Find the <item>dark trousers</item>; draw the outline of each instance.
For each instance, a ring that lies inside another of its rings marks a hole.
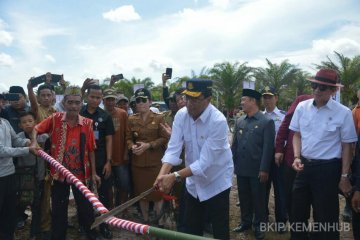
[[[291,208],[292,202],[292,194],[293,186],[295,179],[296,175],[296,171],[291,167],[285,164],[284,167],[284,181],[285,197],[286,207],[290,222],[291,220],[291,212],[292,206]]]
[[[311,233],[312,239],[322,240],[339,239],[339,225],[337,225],[339,221],[339,210],[338,187],[341,169],[341,161],[333,161],[331,162],[323,163],[317,162],[310,164],[305,163],[303,171],[297,173],[294,183],[292,198],[292,223],[307,225],[310,214],[310,208],[312,205],[314,213],[313,215],[314,223],[324,226],[326,225],[335,226],[335,229],[327,229],[327,231],[322,230]],[[304,229],[299,229],[293,228],[291,233],[292,239],[309,239],[309,233]]]
[[[40,181],[37,181],[37,183],[36,187],[34,191],[34,196],[33,201],[31,206],[32,218],[31,222],[30,235],[31,237],[39,235],[42,231],[41,230],[41,198],[43,194],[44,186],[44,180]]]
[[[70,189],[70,185],[58,181],[54,181],[53,183],[51,195],[52,205],[52,240],[65,240],[66,236],[68,215],[68,208]],[[77,207],[78,220],[79,224],[84,227],[86,231],[90,229],[90,227],[94,220],[94,215],[92,206],[90,203],[74,185],[71,185],[72,190]]]
[[[203,235],[204,225],[204,216],[208,215],[213,228],[213,234],[215,239],[230,239],[229,230],[229,200],[230,188],[222,192],[205,201],[201,202],[186,191],[185,196],[186,205],[185,214],[186,225],[185,227],[186,231],[184,232],[191,234],[201,236]]]
[[[103,167],[96,169],[97,174],[101,179],[101,184],[99,188],[97,189],[100,202],[102,202],[104,206],[108,209],[110,209],[110,191],[113,185],[113,183],[112,176],[109,176],[106,180],[104,174],[102,173],[103,169]],[[100,224],[100,228],[104,228],[106,225],[107,224],[104,223]]]
[[[273,184],[275,200],[275,216],[276,222],[286,223],[287,219],[286,197],[285,193],[286,194],[284,182],[284,168],[285,168],[284,164],[280,164],[280,166],[276,165],[274,159],[273,161],[270,170],[269,179],[267,183],[266,196],[266,208],[267,218],[269,215],[269,199],[270,195],[271,183]]]
[[[352,211],[352,219],[353,235],[355,240],[359,240],[360,238],[360,213],[356,213],[355,211]]]
[[[99,188],[97,189],[99,197],[100,202],[107,208],[109,209],[110,207],[110,190],[112,187],[113,183],[112,176],[106,179],[105,178],[104,174],[102,173],[103,169],[103,167],[96,169],[97,174],[101,179],[101,184]]]
[[[265,222],[266,216],[266,183],[261,183],[257,177],[242,177],[237,174],[237,182],[239,199],[240,203],[241,219],[241,223],[247,226],[251,226],[252,222],[255,228],[259,227],[261,222]]]
[[[9,240],[14,238],[14,234],[16,226],[16,204],[17,200],[16,191],[16,183],[15,185],[16,180],[15,173],[4,177],[0,177],[0,239],[5,240]]]

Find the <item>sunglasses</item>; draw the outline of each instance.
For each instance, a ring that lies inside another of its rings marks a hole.
[[[330,88],[329,86],[320,84],[313,82],[311,82],[311,88],[314,90],[316,90],[318,87],[320,91],[325,91]]]
[[[146,98],[142,98],[138,97],[140,98],[136,98],[136,102],[137,104],[142,103],[146,103],[148,99]]]

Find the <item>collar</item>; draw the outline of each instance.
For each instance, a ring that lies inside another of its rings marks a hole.
[[[325,105],[321,107],[321,108],[325,107],[329,109],[332,109],[333,108],[336,101],[331,97],[330,98]],[[316,108],[315,100],[313,98],[312,105],[312,106]]]
[[[79,113],[78,116],[78,125],[83,125],[84,120],[84,116],[83,118]],[[66,121],[66,112],[64,112],[63,117],[62,115],[61,121]]]
[[[98,113],[100,108],[99,106],[95,109],[94,113],[90,113],[88,110],[88,104],[84,106],[86,113],[90,115],[94,115]]]
[[[276,105],[274,109],[272,112],[269,112],[265,109],[263,113],[268,114],[276,113],[274,114],[279,115],[280,115],[281,112],[280,111],[277,107]]]
[[[210,114],[210,109],[211,111],[212,104],[209,103],[207,107],[206,108],[199,117],[198,119],[199,119],[203,122],[205,123]]]
[[[250,118],[260,119],[263,114],[261,111],[256,112],[253,116],[249,117],[247,114],[245,118],[246,119],[252,119]]]

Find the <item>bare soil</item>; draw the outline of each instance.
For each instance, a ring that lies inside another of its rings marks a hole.
[[[249,230],[244,233],[235,233],[231,231],[231,229],[235,228],[238,224],[240,219],[240,209],[236,206],[237,198],[238,200],[236,182],[234,176],[234,185],[231,190],[230,197],[230,222],[231,239],[238,240],[248,240],[255,239],[253,231]],[[80,235],[78,231],[76,216],[76,209],[75,204],[71,200],[68,212],[69,214],[69,223],[73,226],[68,228],[67,237],[68,240],[86,239],[85,237]],[[148,239],[148,237],[144,236],[137,235],[133,233],[126,230],[112,228],[114,237],[112,239]],[[29,231],[31,217],[27,220],[25,229],[16,231],[16,240],[20,240],[29,239]],[[130,207],[126,215],[121,218],[136,222],[140,219],[140,215],[136,207]],[[280,234],[273,232],[266,232],[266,239],[273,240],[281,240],[290,239],[290,233]],[[269,204],[270,214],[269,221],[274,223],[274,200],[271,196]],[[351,230],[350,232],[341,232],[341,239],[348,240],[353,239]],[[165,229],[176,230],[175,223],[167,221],[165,225]],[[344,206],[345,202],[344,198],[340,195],[340,214]],[[204,235],[210,238],[212,235],[206,234]],[[26,212],[31,215],[30,211]],[[341,216],[339,221],[342,221]]]

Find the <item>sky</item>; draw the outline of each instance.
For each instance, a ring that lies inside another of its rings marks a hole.
[[[192,70],[198,74],[203,67],[211,67],[216,63],[227,61],[232,62],[247,62],[250,67],[266,67],[266,58],[277,64],[286,59],[313,74],[315,73],[313,63],[319,63],[329,57],[334,59],[333,51],[337,51],[349,57],[360,55],[360,1],[356,0],[179,0],[136,0],[132,1],[114,0],[76,0],[0,0],[0,92],[7,90],[12,85],[19,85],[25,87],[29,78],[49,72],[64,75],[65,80],[80,86],[86,78],[104,79],[114,74],[123,73],[125,78],[137,77],[141,79],[149,77],[158,85],[161,81],[161,75],[167,67],[173,67],[173,78],[191,75]]]

